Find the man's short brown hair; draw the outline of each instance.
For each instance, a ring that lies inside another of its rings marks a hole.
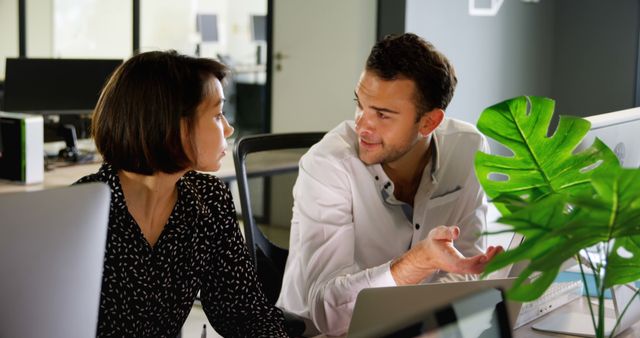
[[[384,80],[392,80],[403,78],[413,80],[416,85],[417,93],[416,101],[417,115],[417,120],[425,113],[435,108],[446,109],[453,96],[457,80],[454,69],[448,60],[443,54],[436,50],[434,46],[420,37],[412,33],[405,33],[401,35],[389,35],[374,45],[366,62],[366,70],[371,71]]]
[[[120,66],[112,75],[102,92],[93,115],[92,132],[97,148],[106,162],[112,165],[114,169],[149,175],[158,172],[173,173],[183,170],[192,164],[185,151],[181,139],[181,120],[186,121],[188,130],[191,131],[195,120],[196,110],[207,94],[206,84],[213,76],[222,82],[228,73],[227,67],[215,60],[181,55],[174,51],[155,51],[135,55]]]

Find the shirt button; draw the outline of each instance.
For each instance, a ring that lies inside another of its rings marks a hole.
[[[418,230],[420,229],[420,224],[415,223],[417,224],[415,224],[415,229]]]

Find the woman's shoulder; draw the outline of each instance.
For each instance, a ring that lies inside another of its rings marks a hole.
[[[229,193],[229,189],[225,182],[219,178],[214,175],[206,173],[200,172],[192,171],[185,175],[185,179],[195,188],[200,195],[215,195],[220,197],[225,196]]]
[[[103,164],[99,170],[98,172],[87,175],[79,179],[75,182],[72,184],[81,184],[98,182],[102,182],[107,183],[109,180],[109,171],[110,171],[107,164]]]

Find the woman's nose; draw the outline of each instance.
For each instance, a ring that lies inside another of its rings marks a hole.
[[[224,129],[224,134],[225,138],[227,138],[231,136],[234,132],[234,127],[230,125],[225,116]]]

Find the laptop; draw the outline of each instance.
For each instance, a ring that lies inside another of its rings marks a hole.
[[[51,337],[55,338],[82,337],[96,336],[99,302],[111,190],[102,183],[92,183],[40,191],[0,194],[0,270],[0,337]]]
[[[637,289],[634,283],[629,284],[614,286],[612,290],[612,302],[611,307],[605,315],[604,323],[605,325],[604,333],[606,337],[610,336],[618,318],[622,318],[615,332],[616,335],[621,333],[640,320],[640,299],[634,296]],[[566,334],[583,337],[595,337],[595,333],[589,311],[583,312],[554,312],[532,325],[532,328],[539,331]],[[622,317],[620,317],[628,303],[629,305]],[[594,311],[598,311],[594,304]],[[585,310],[589,309],[585,305]]]
[[[452,300],[451,303],[433,310],[429,310],[412,318],[407,318],[406,322],[400,323],[395,327],[370,337],[383,337],[394,338],[407,337],[430,338],[481,338],[485,337],[498,338],[511,338],[512,335],[502,290],[493,288],[486,288],[461,298]]]
[[[490,278],[501,278],[518,277],[522,272],[528,265],[530,261],[525,260],[509,265],[501,269],[490,274]],[[518,233],[514,233],[508,245],[505,249],[505,251],[509,251],[514,249],[518,247],[524,240],[524,235]]]
[[[494,279],[447,283],[435,283],[416,285],[392,287],[372,288],[362,290],[357,296],[351,321],[348,330],[347,337],[371,337],[380,336],[380,332],[387,332],[401,324],[406,322],[407,318],[415,318],[420,315],[448,305],[455,299],[471,295],[487,288],[508,290],[516,278],[503,278],[501,279]],[[511,327],[515,322],[522,303],[507,301],[507,313]]]

